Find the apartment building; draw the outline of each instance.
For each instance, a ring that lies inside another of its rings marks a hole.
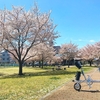
[[[11,60],[10,54],[5,50],[4,50],[0,52],[0,63],[10,63],[10,58]]]

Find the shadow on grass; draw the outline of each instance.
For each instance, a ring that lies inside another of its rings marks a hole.
[[[5,74],[4,73],[0,73],[0,76],[4,76]]]
[[[29,77],[40,76],[44,76],[57,75],[73,75],[77,72],[75,71],[72,72],[64,70],[54,71],[50,71],[46,70],[48,71],[38,72],[29,72],[23,73],[23,75],[14,74],[8,75],[0,73],[0,79],[11,78],[22,78]]]

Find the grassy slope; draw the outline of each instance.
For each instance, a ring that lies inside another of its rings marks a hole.
[[[67,70],[52,71],[51,69],[47,69],[33,68],[28,68],[24,67],[23,70],[23,71],[25,75],[21,76],[16,75],[18,74],[18,68],[16,67],[12,67],[10,68],[0,68],[0,100],[28,100],[26,99],[31,100],[37,100],[42,96],[54,89],[68,81],[73,77],[74,77],[75,73],[76,73],[77,69],[76,67],[68,68],[67,69]],[[84,67],[84,70],[88,70],[87,71],[91,69],[92,68]]]

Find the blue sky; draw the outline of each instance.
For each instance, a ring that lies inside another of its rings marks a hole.
[[[56,40],[56,44],[54,45],[59,45],[71,42],[77,44],[79,48],[83,47],[88,44],[94,44],[96,42],[100,41],[100,35],[99,37],[100,31],[100,0],[0,0],[0,7],[2,10],[5,6],[7,9],[11,9],[12,5],[17,6],[24,6],[27,10],[31,8],[34,4],[34,2],[37,2],[39,8],[41,12],[49,12],[51,9],[51,19],[53,19],[54,24],[58,24],[57,25],[56,31],[58,31],[60,36],[62,36],[57,39]]]

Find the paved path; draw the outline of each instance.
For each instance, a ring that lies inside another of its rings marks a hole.
[[[73,85],[74,87],[74,82],[71,81],[69,82],[60,88],[50,93],[42,98],[41,100],[100,100],[100,83],[94,83],[92,84],[92,88],[89,89],[89,88],[86,83],[82,83],[81,85],[81,89],[80,92],[79,92],[75,90],[74,91]],[[100,80],[100,72],[99,71],[95,71],[95,68],[94,71],[84,75],[88,76],[86,75],[91,75],[91,78],[94,80]],[[82,76],[81,79],[84,79]]]

